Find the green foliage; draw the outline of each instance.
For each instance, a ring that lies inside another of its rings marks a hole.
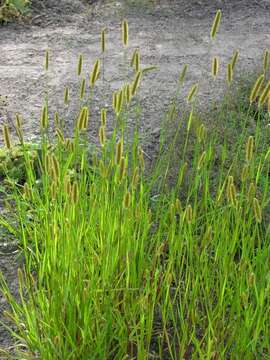
[[[20,17],[26,14],[29,9],[29,6],[31,2],[30,0],[0,0],[0,23],[3,22],[5,23],[11,21],[12,19]]]

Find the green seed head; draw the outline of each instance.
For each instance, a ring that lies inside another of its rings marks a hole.
[[[216,36],[220,23],[221,19],[221,10],[218,10],[215,16],[212,26],[210,36],[212,40],[214,40]]]
[[[262,221],[262,212],[261,207],[257,198],[254,198],[253,201],[253,208],[256,221],[256,222],[261,223]]]

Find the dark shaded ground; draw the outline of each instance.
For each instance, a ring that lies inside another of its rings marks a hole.
[[[105,82],[97,85],[91,110],[91,140],[96,141],[99,124],[98,120],[100,104],[108,109],[109,128],[112,128],[113,113],[111,107],[111,94],[121,86],[125,79],[126,69],[123,63],[124,52],[121,44],[120,23],[123,18],[127,18],[130,26],[130,45],[128,51],[129,57],[135,47],[140,47],[142,56],[142,66],[159,65],[159,71],[145,75],[139,96],[142,104],[141,125],[141,136],[149,152],[156,141],[165,106],[169,104],[180,71],[185,63],[191,65],[183,92],[183,100],[193,83],[199,82],[200,86],[198,105],[206,108],[210,99],[218,99],[224,90],[226,65],[229,61],[235,49],[240,49],[240,58],[237,72],[252,70],[261,60],[263,51],[270,43],[270,2],[266,0],[255,1],[245,0],[231,0],[225,1],[211,0],[155,1],[156,5],[126,6],[131,0],[125,2],[103,1],[71,0],[33,0],[33,12],[31,17],[21,24],[11,24],[0,28],[0,94],[6,98],[0,98],[0,125],[7,121],[11,126],[16,111],[23,115],[25,136],[29,139],[38,138],[40,110],[44,95],[44,87],[46,83],[49,91],[51,115],[57,109],[65,119],[67,134],[72,132],[73,122],[78,110],[78,88],[76,72],[78,53],[83,53],[85,57],[84,73],[87,77],[94,62],[100,55],[99,33],[105,25],[108,30],[108,47],[106,57]],[[15,256],[7,253],[7,248],[0,244],[0,268],[15,294],[18,263]],[[220,8],[224,14],[215,46],[209,44],[209,32],[215,12]],[[210,60],[214,56],[219,56],[221,60],[220,74],[214,86],[210,80]],[[0,347],[8,348],[14,343],[0,324]],[[43,70],[44,54],[47,47],[50,51],[51,67],[47,78]],[[67,110],[63,105],[63,86],[69,86],[72,100]],[[0,295],[0,319],[3,319],[2,313],[7,305],[4,298]],[[132,117],[127,125],[132,128]],[[9,238],[3,237],[2,242],[8,242]]]

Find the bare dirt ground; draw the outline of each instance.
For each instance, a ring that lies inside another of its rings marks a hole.
[[[29,20],[18,24],[10,24],[0,28],[0,117],[0,127],[5,121],[11,125],[16,111],[22,115],[25,136],[29,139],[35,139],[39,133],[40,108],[44,98],[44,85],[48,85],[50,114],[57,110],[65,119],[67,133],[72,132],[73,122],[78,110],[78,83],[76,73],[78,55],[82,53],[85,57],[85,76],[90,72],[95,61],[100,55],[100,32],[104,26],[108,28],[108,45],[106,56],[105,83],[99,82],[95,91],[91,112],[91,138],[95,139],[99,125],[99,103],[108,108],[109,121],[113,114],[111,108],[111,93],[123,84],[126,74],[126,69],[123,63],[124,52],[121,43],[120,22],[124,18],[128,19],[130,30],[129,56],[137,46],[141,49],[142,66],[158,65],[159,71],[145,74],[139,95],[142,105],[141,124],[142,136],[148,144],[155,142],[164,110],[174,93],[176,82],[183,65],[190,64],[183,95],[183,100],[191,86],[198,81],[200,85],[198,99],[199,105],[206,107],[210,99],[218,98],[224,90],[226,73],[226,65],[230,60],[234,50],[239,49],[240,55],[236,73],[252,71],[260,63],[264,49],[270,45],[270,0],[264,0],[168,0],[156,1],[156,5],[127,6],[127,2],[88,0],[33,0],[32,15]],[[15,255],[5,255],[0,247],[0,268],[15,293],[17,264]],[[217,9],[221,9],[223,17],[215,46],[210,45],[209,36],[210,28]],[[210,60],[214,55],[220,57],[221,63],[220,74],[214,86],[210,84]],[[14,343],[0,324],[0,347],[8,348]],[[64,109],[63,100],[64,86],[69,86],[72,99],[68,109]],[[47,77],[43,72],[44,54],[47,47],[50,52],[50,70]],[[0,296],[0,316],[6,306],[5,300]]]

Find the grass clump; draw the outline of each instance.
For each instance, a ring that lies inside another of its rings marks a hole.
[[[269,339],[270,333],[269,311],[270,265],[269,192],[270,154],[269,144],[265,139],[265,120],[270,118],[264,106],[259,108],[249,100],[249,94],[240,107],[233,109],[227,101],[218,108],[216,122],[231,119],[224,127],[230,127],[239,114],[237,126],[237,137],[232,142],[229,135],[222,136],[200,120],[195,107],[197,84],[191,88],[188,98],[189,111],[179,119],[175,100],[169,110],[160,144],[160,153],[151,169],[147,168],[143,148],[136,127],[133,138],[127,142],[125,120],[133,106],[139,107],[136,93],[143,78],[143,70],[136,71],[128,92],[126,83],[114,96],[113,106],[117,124],[110,138],[106,136],[107,117],[105,109],[101,107],[100,146],[91,147],[90,153],[87,134],[88,124],[88,103],[80,109],[72,139],[67,139],[58,121],[54,141],[48,138],[48,102],[44,105],[40,124],[42,136],[38,160],[39,176],[33,165],[27,151],[23,151],[26,174],[25,182],[13,188],[12,200],[15,204],[15,221],[8,225],[17,237],[24,256],[24,267],[18,271],[20,301],[16,300],[11,294],[5,279],[1,277],[2,291],[11,306],[6,315],[16,326],[16,330],[9,329],[18,341],[18,358],[39,359],[172,359],[195,358],[203,359],[268,358],[270,353]],[[97,60],[89,80],[92,95],[95,90],[103,63]],[[174,117],[178,120],[173,136],[165,132]],[[177,90],[177,95],[181,91],[187,67],[183,68]],[[255,123],[249,126],[254,114],[252,109],[257,109]],[[6,225],[8,220],[1,217],[1,224]],[[12,143],[8,141],[9,147],[8,152],[12,152]],[[26,149],[25,142],[21,141],[22,150]]]
[[[15,18],[19,18],[24,15],[26,14],[29,9],[29,6],[31,2],[30,0],[0,0],[0,23],[5,23],[9,22],[13,19]]]

